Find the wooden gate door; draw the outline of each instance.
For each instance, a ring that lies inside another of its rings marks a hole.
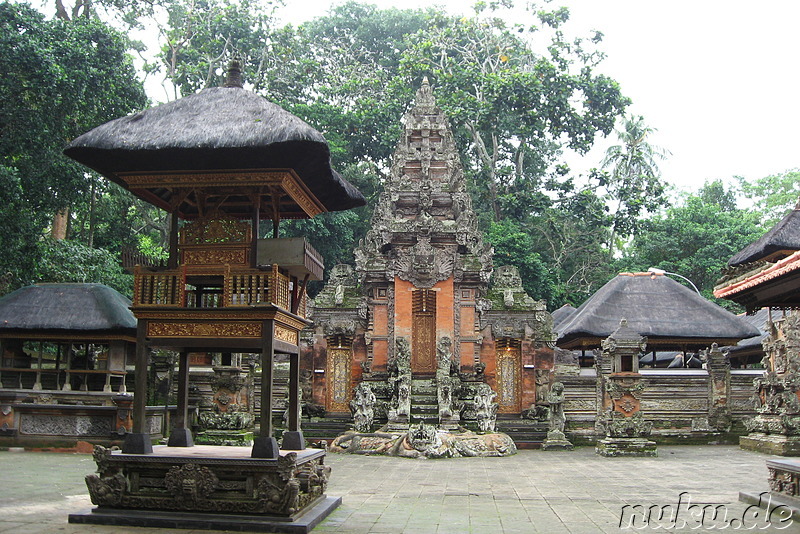
[[[351,340],[339,335],[328,338],[326,380],[326,410],[330,412],[350,412],[349,403],[351,395]]]
[[[412,373],[419,374],[432,374],[436,372],[437,365],[436,358],[436,292],[428,289],[420,289],[412,292],[412,352],[411,363]]]
[[[498,407],[498,413],[519,413],[521,397],[521,345],[519,340],[507,338],[497,339],[496,350],[496,388]]]

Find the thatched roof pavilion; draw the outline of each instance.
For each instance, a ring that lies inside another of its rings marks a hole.
[[[797,205],[772,228],[761,237],[736,254],[729,260],[728,265],[736,266],[753,262],[758,260],[773,261],[785,258],[800,249],[800,200]]]
[[[361,193],[331,168],[329,148],[322,134],[297,117],[243,87],[238,76],[238,66],[233,65],[226,86],[204,89],[198,93],[105,123],[73,140],[65,150],[65,154],[95,170],[147,201],[185,219],[200,218],[207,207],[224,204],[224,213],[237,218],[250,218],[253,195],[262,197],[262,216],[286,218],[302,218],[324,211],[344,210],[364,205],[365,200]],[[281,177],[282,172],[297,178],[296,183],[287,185]],[[296,195],[298,188],[310,194],[310,200],[303,200],[307,195]],[[201,195],[191,189],[193,185],[203,189]],[[276,185],[284,190],[272,196]],[[243,194],[243,188],[249,188],[249,194]]]
[[[696,350],[708,347],[715,342],[721,345],[732,345],[741,339],[759,335],[758,329],[665,275],[653,273],[622,273],[606,284],[576,310],[570,319],[560,325],[557,345],[564,349],[595,348],[600,346],[600,341],[615,331],[622,319],[627,319],[629,327],[648,339],[648,349],[653,350]]]
[[[42,336],[66,338],[73,337],[82,339],[93,338],[122,338],[135,341],[137,322],[129,308],[131,301],[110,287],[94,283],[52,283],[33,285],[21,288],[0,298],[0,337],[29,338],[38,338]]]
[[[552,312],[551,315],[553,319],[554,326],[553,327],[555,331],[558,331],[559,326],[566,322],[573,316],[577,309],[569,304],[565,304]]]

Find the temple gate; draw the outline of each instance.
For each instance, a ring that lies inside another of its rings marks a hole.
[[[375,421],[402,426],[420,422],[446,428],[476,424],[478,408],[476,398],[493,398],[502,417],[520,417],[521,412],[536,403],[537,371],[540,384],[552,381],[553,354],[552,320],[543,303],[531,299],[525,292],[515,267],[493,268],[491,246],[483,241],[446,117],[436,105],[431,88],[426,79],[417,94],[416,101],[403,120],[404,133],[395,152],[391,172],[373,213],[370,229],[355,251],[355,267],[338,264],[310,310],[316,327],[305,332],[301,358],[308,369],[313,369],[313,398],[305,401],[323,406],[330,416],[348,418],[348,405],[358,384],[367,383],[376,396]]]

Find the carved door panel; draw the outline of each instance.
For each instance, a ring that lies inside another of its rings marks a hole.
[[[411,363],[412,373],[435,373],[437,367],[435,346],[436,342],[436,291],[423,289],[414,291],[412,295],[412,352]]]
[[[334,347],[336,348],[329,347],[327,351],[327,366],[326,373],[327,381],[326,410],[330,412],[349,412],[351,363],[351,352],[350,348]]]
[[[520,405],[521,395],[521,356],[519,340],[498,340],[496,356],[496,388],[498,407],[498,413],[517,413],[521,411]]]

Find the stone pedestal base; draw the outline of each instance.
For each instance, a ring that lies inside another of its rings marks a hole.
[[[241,430],[207,430],[196,433],[195,444],[227,446],[252,446],[254,437],[253,432]]]
[[[776,530],[782,530],[788,527],[794,522],[800,521],[800,468],[800,461],[794,460],[778,459],[774,460],[770,459],[765,462],[769,472],[768,482],[772,491],[759,493],[740,492],[739,497],[740,501],[755,505],[766,510],[766,525],[757,527],[763,529],[771,526]]]
[[[324,499],[330,468],[324,464],[325,452],[316,448],[296,451],[280,451],[280,455],[273,459],[252,458],[250,447],[220,447],[197,445],[189,448],[157,446],[152,454],[128,454],[96,446],[93,456],[98,466],[98,474],[87,475],[86,480],[92,502],[100,508],[93,515],[107,512],[116,516],[115,510],[135,510],[156,513],[169,512],[206,517],[210,514],[237,514],[245,516],[265,517],[268,522],[277,517],[289,523]]]
[[[783,456],[800,456],[800,436],[788,436],[781,434],[769,434],[752,432],[746,436],[740,437],[740,448],[753,451]]]
[[[161,529],[166,528],[201,530],[220,530],[236,532],[266,532],[307,534],[341,504],[341,497],[324,497],[311,508],[292,518],[253,515],[173,512],[163,511],[148,511],[96,508],[81,514],[69,514],[69,523],[144,527]]]
[[[557,430],[553,430],[548,432],[546,439],[542,443],[542,450],[573,450],[574,447],[572,443],[567,440],[563,432]]]
[[[597,442],[596,447],[596,454],[608,457],[626,456],[639,457],[653,457],[657,456],[657,448],[656,443],[645,438],[621,438],[607,437]]]

